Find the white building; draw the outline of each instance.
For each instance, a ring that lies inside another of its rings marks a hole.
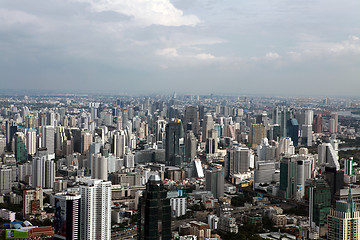
[[[47,151],[50,153],[54,153],[55,151],[55,130],[54,126],[42,126],[41,146],[47,148]]]
[[[48,152],[46,151],[39,151],[33,159],[32,161],[33,183],[33,187],[37,187],[40,186],[43,188],[47,188],[52,189],[54,185],[55,177],[55,164],[53,160],[54,158],[55,160],[55,155],[54,153],[48,154]]]
[[[186,214],[186,199],[185,197],[181,198],[181,197],[179,198],[172,198],[170,199],[170,203],[172,211],[172,215],[176,217],[178,217],[182,216]]]
[[[100,239],[105,240],[111,240],[111,182],[100,180],[96,180],[92,179],[87,181],[85,185],[80,186],[81,201],[81,205],[80,234],[80,239],[85,240],[96,240]]]
[[[11,222],[15,221],[15,219],[16,213],[6,209],[0,209],[0,218],[2,219],[9,220]]]

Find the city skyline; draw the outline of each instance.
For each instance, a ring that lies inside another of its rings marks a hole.
[[[358,24],[360,17],[357,13],[360,3],[354,0],[342,1],[315,1],[290,2],[277,0],[270,3],[259,0],[249,2],[229,1],[171,1],[167,0],[147,1],[98,1],[92,0],[44,1],[38,0],[33,2],[5,0],[0,9],[0,64],[2,89],[18,89],[87,92],[120,92],[133,94],[170,93],[206,94],[213,93],[217,94],[302,95],[356,95],[360,88],[358,81],[360,57],[360,29]]]

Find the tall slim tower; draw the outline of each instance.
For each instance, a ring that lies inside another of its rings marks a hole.
[[[49,153],[54,153],[55,151],[55,139],[54,141],[55,135],[55,131],[54,126],[43,126],[42,129],[42,147],[45,147]]]
[[[169,122],[166,126],[166,131],[165,152],[165,157],[166,165],[171,166],[180,166],[182,162],[183,154],[182,150],[180,146],[181,145],[181,141],[183,141],[183,131],[181,122],[177,119],[176,118],[174,122]]]
[[[111,182],[100,180],[95,180],[93,179],[88,181],[85,185],[80,186],[81,201],[80,218],[80,240],[96,240],[100,239],[109,240],[111,239]]]
[[[172,236],[171,235],[171,212],[170,199],[167,198],[167,192],[164,188],[162,181],[158,175],[151,175],[146,185],[146,189],[143,194],[143,196],[140,200],[139,205],[138,237],[139,240],[156,240],[160,239],[165,240],[170,240]]]
[[[75,193],[69,192],[64,193],[59,193],[55,195],[55,206],[54,227],[55,233],[54,235],[55,239],[76,240],[80,240],[80,203],[81,195]]]
[[[196,136],[198,135],[199,125],[199,115],[197,107],[193,106],[187,106],[185,110],[184,119],[184,125],[185,131],[190,130],[192,130]],[[191,122],[191,127],[189,130],[189,125]]]
[[[207,191],[211,191],[212,194],[213,192],[214,197],[217,198],[224,196],[224,177],[225,179],[224,172],[224,171],[221,167],[221,169],[217,169],[207,170],[205,174],[206,180],[206,189]]]
[[[333,240],[340,240],[338,239],[347,240],[360,240],[360,212],[356,208],[356,204],[353,200],[352,196],[351,189],[349,189],[348,201],[336,201],[336,209],[331,209],[328,218],[328,238],[326,239]]]

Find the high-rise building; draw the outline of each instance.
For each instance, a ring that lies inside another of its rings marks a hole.
[[[202,142],[204,142],[208,139],[209,135],[208,136],[208,131],[214,128],[214,123],[213,118],[211,114],[207,114],[207,116],[206,114],[202,123]]]
[[[87,155],[89,150],[89,147],[92,142],[92,136],[91,132],[85,131],[86,132],[81,132],[81,154],[83,154]]]
[[[141,198],[139,203],[139,207],[138,234],[138,239],[145,240],[158,240],[156,239],[170,240],[172,236],[171,235],[171,212],[170,199],[167,198],[167,192],[164,188],[162,181],[158,175],[151,175],[146,185],[146,189],[143,194]]]
[[[100,239],[105,240],[111,240],[111,182],[100,180],[96,180],[92,179],[87,181],[84,185],[80,185],[81,202],[80,215],[80,240],[96,240]]]
[[[328,238],[326,239],[333,240],[340,240],[338,239],[347,240],[360,240],[360,211],[357,211],[355,202],[353,201],[351,193],[351,189],[350,188],[348,199],[347,201],[336,201],[336,209],[331,209],[328,218]]]
[[[337,168],[335,169],[338,170],[340,169],[340,165],[338,161],[338,154],[330,143],[323,143],[318,145],[318,162],[320,166],[324,166],[333,168]]]
[[[108,178],[108,160],[106,157],[99,153],[95,153],[97,154],[92,154],[91,159],[92,163],[90,164],[94,167],[93,168],[91,172],[91,178],[94,179],[101,179],[106,181]]]
[[[250,143],[253,148],[257,147],[257,145],[261,144],[261,140],[266,137],[266,129],[264,125],[260,124],[254,124],[251,126],[250,137]]]
[[[6,150],[6,138],[4,136],[0,136],[0,155],[4,154]]]
[[[15,149],[14,149],[16,161],[18,162],[22,162],[27,161],[28,157],[28,151],[25,145],[25,138],[23,133],[22,132],[18,132],[14,135],[13,140]]]
[[[345,174],[348,175],[353,175],[353,157],[349,157],[351,158],[346,159],[344,165]]]
[[[313,125],[313,129],[315,133],[322,133],[323,129],[323,121],[322,114],[320,113],[314,118]]]
[[[294,118],[287,120],[287,137],[290,137],[292,140],[295,147],[298,145],[299,127],[297,120]]]
[[[280,133],[281,137],[285,137],[287,132],[287,124],[289,119],[291,119],[292,115],[290,108],[282,106],[278,106],[274,109],[273,116],[273,124],[278,124],[280,127]]]
[[[196,155],[197,151],[197,140],[193,132],[189,130],[186,134],[185,141],[185,159],[189,161],[189,160],[193,159]]]
[[[42,142],[41,146],[48,149],[46,150],[50,153],[54,153],[55,151],[55,139],[54,141],[55,135],[55,131],[54,126],[42,126],[42,133],[41,138]]]
[[[71,192],[67,192],[65,193],[59,193],[55,195],[55,204],[54,227],[55,233],[54,235],[55,239],[76,240],[80,240],[80,203],[81,195]]]
[[[165,152],[165,157],[166,165],[171,166],[180,166],[182,162],[183,156],[183,150],[181,146],[182,144],[183,146],[183,131],[181,122],[177,119],[174,120],[176,121],[170,122],[166,125],[166,131]]]
[[[302,128],[302,144],[306,146],[312,146],[312,125],[303,125]]]
[[[51,189],[53,188],[55,179],[55,164],[53,159],[55,159],[55,155],[54,153],[50,154],[45,150],[39,150],[35,156],[32,161],[33,167],[32,165],[33,175],[33,187],[39,187]]]
[[[26,133],[26,146],[29,155],[34,155],[36,152],[37,141],[37,137],[36,130],[34,129],[29,129]]]
[[[206,170],[205,176],[206,182],[205,187],[207,191],[211,191],[215,198],[218,198],[224,196],[224,178],[225,178],[224,174],[224,170],[222,168],[220,169],[216,169]]]
[[[23,199],[23,214],[25,217],[30,214],[37,214],[41,213],[42,210],[43,212],[43,191],[42,187],[36,187],[35,190],[24,190]]]
[[[187,106],[185,110],[184,117],[184,126],[185,132],[188,130],[192,130],[196,136],[198,135],[199,127],[199,115],[197,107],[193,106]]]
[[[208,131],[208,138],[206,140],[206,153],[211,154],[215,154],[217,152],[218,148],[218,131],[214,129],[212,129]]]
[[[125,132],[121,130],[116,132],[115,131],[113,138],[113,152],[117,158],[123,158],[125,153],[126,139]]]
[[[309,192],[309,220],[311,228],[316,228],[316,227],[320,228],[324,227],[327,223],[327,217],[330,212],[331,206],[331,195],[330,188],[324,179],[318,178],[317,179],[313,179],[310,185]]]
[[[296,197],[297,187],[297,162],[295,158],[289,157],[283,157],[283,158],[280,162],[280,189],[279,194],[280,192],[281,197],[288,198],[294,198]]]
[[[235,174],[244,173],[249,171],[250,163],[250,152],[248,148],[235,146],[227,151],[227,157],[225,165],[225,177],[229,178],[229,177],[234,175]]]
[[[9,193],[12,191],[13,180],[14,182],[12,170],[10,167],[6,167],[5,165],[0,168],[0,194],[4,194]]]

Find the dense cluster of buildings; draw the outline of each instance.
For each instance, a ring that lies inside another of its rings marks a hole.
[[[8,239],[24,236],[29,239],[34,239],[36,234],[63,239],[109,239],[113,238],[164,239],[220,239],[223,233],[238,233],[244,224],[262,225],[264,216],[283,229],[296,229],[296,236],[300,239],[360,239],[359,215],[360,189],[356,184],[359,172],[353,158],[339,159],[339,152],[342,141],[358,138],[358,130],[347,122],[356,121],[356,116],[345,115],[339,110],[348,108],[358,103],[341,100],[333,103],[304,99],[299,99],[202,96],[109,97],[97,96],[69,96],[44,96],[0,97],[0,202],[10,207],[22,204],[22,211],[16,212],[5,209],[0,210],[0,218],[10,222],[6,231]],[[281,199],[295,205],[308,206],[308,217],[296,217],[283,213],[281,206],[274,206],[269,199]],[[254,194],[253,199],[242,207],[232,206],[234,199],[245,194]],[[42,226],[31,226],[31,221],[52,223]],[[128,226],[127,231],[112,230],[121,225]],[[172,221],[178,222],[181,218],[188,219],[181,224],[173,226]]]

